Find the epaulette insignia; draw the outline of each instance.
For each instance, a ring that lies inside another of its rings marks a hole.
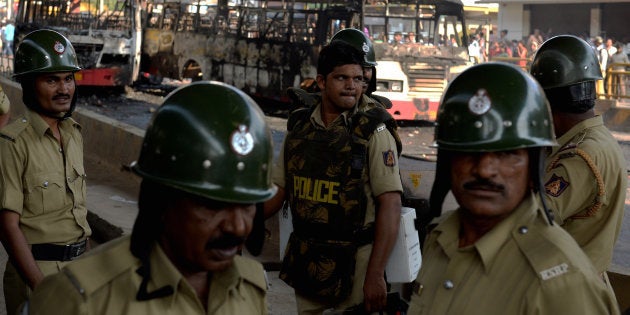
[[[557,197],[561,195],[566,189],[569,185],[569,181],[568,183],[563,177],[555,175],[554,173],[551,178],[545,184],[545,190],[546,194],[551,195],[549,196]]]
[[[386,130],[386,128],[385,124],[379,124],[381,125],[377,126],[376,132],[381,132],[385,130]]]
[[[557,265],[547,269],[540,271],[540,273],[542,280],[548,280],[562,275],[568,272],[568,264],[564,263]]]
[[[396,162],[395,161],[395,156],[393,150],[383,151],[383,160],[385,165],[389,167],[391,167],[395,166]]]
[[[568,143],[559,149],[558,152],[559,152],[576,148],[577,146],[578,145],[572,142],[571,142],[569,143]]]

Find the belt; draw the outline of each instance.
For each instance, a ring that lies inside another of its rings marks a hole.
[[[49,244],[33,244],[31,251],[35,260],[50,261],[67,261],[74,260],[86,251],[87,239],[76,243],[63,245]]]

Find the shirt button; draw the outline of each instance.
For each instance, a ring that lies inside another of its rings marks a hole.
[[[43,184],[44,187],[48,187],[49,183],[48,181],[45,181]]]
[[[520,228],[519,226],[518,232],[521,234],[527,234],[528,232],[528,228],[525,226],[521,226]]]
[[[443,285],[445,289],[449,290],[454,288],[454,285],[452,281],[450,280],[446,280]]]

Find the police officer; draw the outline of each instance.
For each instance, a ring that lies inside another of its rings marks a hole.
[[[82,254],[86,249],[91,230],[87,221],[85,172],[83,162],[83,141],[79,124],[70,117],[75,107],[77,94],[74,73],[80,69],[75,52],[70,42],[59,33],[49,30],[39,30],[26,35],[16,51],[14,69],[15,77],[22,87],[24,104],[28,107],[25,114],[0,130],[0,215],[0,237],[9,257],[4,276],[4,292],[8,314],[15,314],[16,309],[26,298],[29,291],[37,286],[46,275],[55,273],[66,263]]]
[[[347,28],[337,32],[331,39],[331,42],[338,40],[348,43],[363,54],[363,76],[364,84],[362,87],[362,93],[378,103],[386,109],[392,108],[393,104],[388,98],[379,95],[373,94],[377,89],[376,66],[376,57],[374,47],[370,39],[360,30],[352,28]],[[317,102],[319,97],[319,93],[312,93],[320,91],[314,80],[310,85],[301,87],[300,89],[288,88],[288,94],[292,99],[296,108],[313,106]]]
[[[372,43],[368,36],[363,32],[357,29],[347,28],[337,32],[332,38],[330,42],[337,40],[343,41],[351,45],[356,49],[364,53],[363,75],[365,84],[362,90],[364,95],[366,95],[375,100],[383,106],[388,109],[392,107],[392,102],[388,98],[373,94],[377,88],[376,67],[377,63],[374,48]]]
[[[35,290],[25,312],[32,314],[267,314],[266,298],[267,285],[264,270],[259,263],[238,254],[252,227],[256,204],[274,196],[275,190],[270,177],[272,153],[270,129],[265,125],[264,115],[253,100],[235,88],[221,83],[204,81],[191,84],[172,92],[157,111],[146,133],[139,158],[132,169],[143,178],[139,196],[139,212],[130,237],[119,238],[96,249],[88,256],[69,265],[60,273],[47,279]]]
[[[623,217],[627,184],[626,162],[618,144],[603,123],[603,118],[594,114],[596,82],[602,78],[596,54],[587,42],[575,36],[563,35],[548,39],[539,49],[532,63],[531,72],[543,88],[550,103],[555,132],[559,146],[551,150],[545,160],[545,197],[555,216],[556,221],[574,237],[598,270],[607,281],[606,271],[612,259],[613,249],[620,231]]]
[[[540,180],[544,148],[555,145],[551,116],[543,91],[533,78],[514,65],[503,63],[484,63],[468,69],[453,80],[447,89],[438,112],[435,137],[444,167],[437,170],[436,181],[444,181],[460,205],[457,210],[446,213],[439,219],[440,223],[428,234],[423,254],[424,261],[416,280],[408,314],[618,314],[617,303],[605,286],[590,262],[570,235],[553,222],[538,192],[542,185]]]
[[[362,96],[364,54],[343,41],[333,41],[319,54],[317,82],[322,94],[319,102],[311,107],[296,111],[289,117],[286,136],[278,164],[274,169],[274,182],[280,187],[277,195],[264,206],[267,218],[278,211],[286,198],[290,206],[293,223],[293,232],[289,239],[280,274],[281,278],[295,289],[299,314],[319,314],[330,308],[341,310],[363,302],[369,312],[384,309],[387,289],[384,274],[384,269],[397,234],[400,217],[402,187],[398,167],[398,153],[400,149],[394,119],[378,104]]]

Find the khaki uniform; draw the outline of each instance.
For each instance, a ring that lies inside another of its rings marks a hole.
[[[71,263],[59,273],[45,279],[33,293],[28,305],[29,314],[131,314],[135,315],[150,314],[223,314],[227,315],[240,314],[267,314],[268,310],[265,298],[267,287],[266,277],[261,264],[250,259],[239,256],[235,257],[234,264],[225,271],[212,274],[208,297],[208,307],[206,311],[192,288],[157,244],[149,256],[151,275],[146,291],[151,292],[159,288],[169,285],[174,289],[174,294],[145,301],[136,301],[136,295],[143,278],[135,271],[141,266],[141,261],[130,253],[130,238],[126,236],[107,243],[85,255],[80,259]]]
[[[615,242],[620,232],[623,217],[627,184],[626,162],[617,142],[603,124],[601,115],[584,121],[575,126],[565,134],[558,138],[559,146],[554,148],[546,159],[545,187],[548,207],[553,210],[557,222],[572,235],[592,261],[597,270],[601,273],[605,272],[611,262]]]
[[[395,140],[382,123],[370,138],[368,145],[368,173],[364,172],[364,189],[367,200],[365,220],[365,226],[375,221],[376,207],[374,197],[387,192],[397,191],[402,192],[402,185],[399,173],[398,154]],[[355,275],[350,296],[337,304],[326,304],[296,294],[298,309],[299,314],[320,314],[325,310],[332,308],[339,309],[344,309],[363,302],[363,284],[371,251],[372,245],[367,245],[359,248],[356,256]],[[280,187],[285,187],[284,146],[283,144],[278,160],[273,170],[273,182]],[[321,117],[320,104],[318,104],[310,118],[311,123],[318,128],[326,128]],[[380,105],[370,98],[362,97],[360,105],[354,110],[366,110]],[[347,120],[353,112],[346,111],[327,127],[329,128],[339,124],[348,124]],[[395,161],[392,166],[387,166],[384,160],[384,153],[392,150]]]
[[[92,234],[87,221],[86,196],[86,177],[83,164],[83,143],[79,124],[70,118],[59,123],[63,144],[63,151],[45,121],[33,111],[27,110],[24,116],[15,120],[0,131],[0,208],[4,211],[13,211],[20,214],[20,227],[29,245],[46,243],[61,244],[74,243],[85,239]],[[4,291],[9,311],[24,301],[28,292],[27,287],[14,268],[7,263],[4,279]],[[44,275],[56,272],[63,266],[63,262],[45,261],[37,261]]]
[[[424,261],[417,279],[409,310],[409,314],[585,314],[619,314],[617,303],[602,281],[590,262],[570,235],[557,225],[550,226],[538,204],[537,195],[530,195],[506,218],[471,246],[459,249],[460,220],[458,211],[445,214],[446,218],[429,234],[423,254]]]
[[[10,107],[10,101],[9,99],[3,90],[1,86],[0,87],[0,115],[3,115],[9,113]]]

